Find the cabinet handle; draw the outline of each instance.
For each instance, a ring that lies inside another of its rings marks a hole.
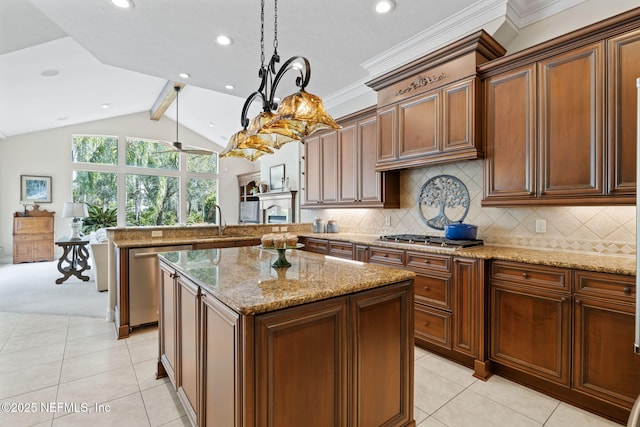
[[[430,261],[431,260],[425,259],[424,262],[426,264],[428,264]]]
[[[385,254],[382,256],[387,257],[388,257],[388,254]]]
[[[424,326],[427,326],[431,323],[429,321],[425,321],[424,324]]]
[[[567,297],[563,297],[559,300],[563,303],[565,302],[569,299]]]
[[[575,303],[579,305],[580,303],[581,305],[581,300],[577,299],[576,298]]]
[[[526,279],[526,278],[530,277],[528,275],[528,273],[524,272],[523,274],[522,272],[522,277]]]
[[[424,286],[424,290],[427,291],[429,290],[429,287],[428,286]]]
[[[631,292],[631,288],[629,287],[625,287],[624,286],[623,291],[626,294],[630,294]]]

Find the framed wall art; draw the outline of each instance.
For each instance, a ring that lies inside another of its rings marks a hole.
[[[21,202],[24,204],[47,203],[51,203],[52,185],[52,177],[39,176],[21,175]]]
[[[270,191],[279,190],[284,190],[285,174],[285,164],[281,164],[270,167]]]

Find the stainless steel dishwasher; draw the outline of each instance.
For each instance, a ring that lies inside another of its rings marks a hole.
[[[193,247],[190,245],[149,247],[130,249],[129,254],[129,305],[130,327],[134,327],[143,325],[153,323],[158,321],[158,299],[159,277],[157,254],[160,252],[167,252],[185,250],[189,250]]]

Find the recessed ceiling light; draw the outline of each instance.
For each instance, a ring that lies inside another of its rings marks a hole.
[[[55,69],[48,69],[41,72],[41,74],[42,76],[49,77],[57,76],[59,73],[59,71]]]
[[[110,104],[106,103],[105,103],[100,106],[104,109],[108,109],[110,106]]]
[[[180,77],[184,79],[186,79],[190,78],[190,74],[186,73],[180,73],[179,76]]]
[[[68,120],[68,117],[67,116],[64,116],[60,117],[56,120],[60,121],[64,121]]]
[[[134,6],[134,4],[132,0],[111,0],[112,4],[120,8],[126,9],[135,7]]]
[[[225,35],[219,35],[216,39],[216,40],[219,45],[226,46],[231,45],[233,42],[233,40],[229,37]]]
[[[233,90],[234,88],[234,86],[229,84],[228,84],[224,86],[225,88],[225,89],[229,90]]]
[[[211,122],[209,124],[210,127],[215,127],[215,123]]]
[[[395,7],[395,2],[392,0],[380,0],[376,2],[375,7],[375,11],[380,14],[385,14],[391,12]]]

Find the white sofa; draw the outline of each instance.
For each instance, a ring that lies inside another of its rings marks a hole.
[[[108,290],[108,241],[107,234],[105,229],[99,229],[95,232],[91,232],[89,238],[89,247],[91,263],[95,272],[96,288],[100,292]]]

